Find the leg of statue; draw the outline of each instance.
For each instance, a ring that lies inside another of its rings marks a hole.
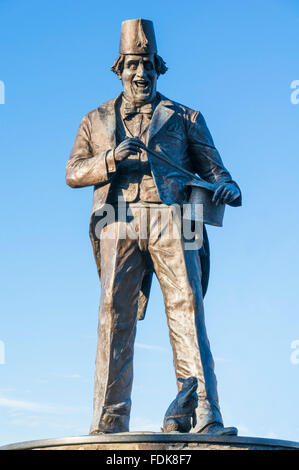
[[[198,250],[184,250],[184,240],[180,237],[174,238],[166,236],[150,238],[149,249],[156,273],[163,293],[171,343],[173,351],[176,374],[177,378],[187,378],[194,375],[198,380],[198,406],[196,410],[197,423],[191,432],[198,432],[208,425],[214,423],[223,424],[218,402],[217,385],[214,370],[214,364],[206,331],[201,284],[201,268]],[[178,388],[180,388],[182,383],[178,382]]]
[[[131,394],[133,375],[133,352],[136,329],[138,296],[144,271],[144,260],[138,246],[138,241],[130,238],[119,238],[121,222],[115,222],[104,229],[100,244],[101,285],[102,289],[99,316],[94,395],[94,413],[90,433],[94,434],[98,433],[125,432],[129,431],[129,422],[131,403]]]

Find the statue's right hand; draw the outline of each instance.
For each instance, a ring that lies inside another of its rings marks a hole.
[[[136,154],[141,152],[142,145],[143,145],[142,141],[138,138],[127,138],[123,141],[115,148],[114,152],[114,156],[116,161],[121,161],[128,157],[130,155],[136,155]]]

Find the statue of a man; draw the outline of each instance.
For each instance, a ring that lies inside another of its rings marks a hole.
[[[164,149],[176,165],[216,185],[213,200],[214,204],[228,204],[236,206],[241,204],[241,192],[224,166],[201,113],[171,100],[156,91],[158,76],[168,71],[164,61],[158,54],[152,21],[140,19],[123,21],[121,31],[120,54],[111,69],[123,83],[123,93],[87,114],[81,122],[66,170],[66,183],[73,188],[94,186],[90,234],[101,283],[101,293],[95,378],[94,411],[90,434],[124,432],[129,430],[133,373],[133,356],[137,319],[143,318],[149,294],[153,272],[158,278],[163,294],[178,386],[180,391],[183,379],[194,377],[198,380],[196,418],[192,432],[216,434],[237,434],[236,428],[224,428],[219,406],[214,365],[204,321],[203,296],[207,287],[209,259],[208,241],[205,229],[203,247],[186,250],[184,237],[169,238],[160,236],[165,228],[161,223],[154,239],[149,232],[144,236],[120,236],[120,228],[126,228],[125,234],[139,229],[141,209],[148,219],[152,207],[168,209],[172,204],[181,206],[188,201],[190,189],[186,183],[186,177],[165,163],[154,158],[145,148],[157,151]],[[131,216],[125,221],[116,218],[98,233],[95,228],[103,208],[109,203],[116,209],[120,200],[129,207]]]

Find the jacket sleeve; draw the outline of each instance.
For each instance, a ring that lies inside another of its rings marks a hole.
[[[240,191],[240,189],[236,182],[232,180],[232,178],[230,174],[223,164],[222,160],[219,153],[215,147],[212,137],[207,126],[204,118],[200,112],[196,111],[191,111],[187,124],[188,128],[187,132],[188,136],[188,151],[192,161],[192,163],[196,173],[205,180],[211,183],[216,184],[227,182],[235,184]],[[241,194],[237,199],[229,205],[237,206],[241,205]]]
[[[89,186],[109,182],[116,169],[113,154],[113,149],[105,149],[95,154],[92,149],[91,144],[91,123],[88,115],[82,119],[66,168],[66,183],[71,187],[75,188]]]

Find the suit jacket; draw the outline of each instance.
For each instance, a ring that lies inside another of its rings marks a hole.
[[[218,151],[205,145],[213,146],[213,140],[201,113],[168,99],[159,93],[160,100],[153,114],[148,132],[146,145],[150,148],[159,152],[160,145],[176,164],[200,176],[207,181],[212,183],[233,182],[230,174],[224,166]],[[109,199],[109,190],[114,179],[117,175],[117,169],[114,159],[114,149],[116,145],[116,104],[122,95],[105,103],[85,116],[80,125],[66,169],[66,181],[68,185],[75,188],[89,186],[94,186],[94,190],[90,230],[90,234],[99,273],[100,275],[100,257],[99,242],[93,234],[93,216]],[[190,189],[185,185],[189,178],[148,154],[148,158],[161,201],[166,204],[182,204],[188,201]],[[202,281],[203,293],[207,290],[209,271],[209,251],[207,234],[204,229],[204,244],[200,251],[203,275]],[[139,300],[139,309],[138,318],[143,318],[145,313],[151,284],[152,272],[148,272],[144,279]],[[240,196],[232,205],[242,205]]]

